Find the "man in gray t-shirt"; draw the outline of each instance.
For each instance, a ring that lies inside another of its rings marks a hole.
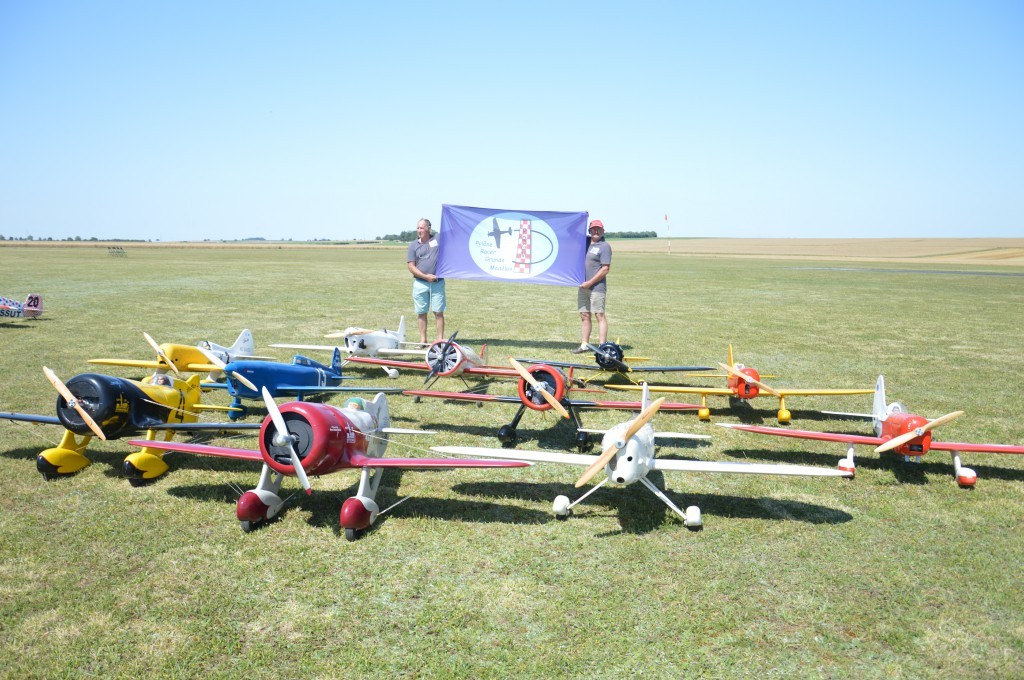
[[[444,312],[446,308],[445,281],[436,276],[438,256],[438,237],[432,234],[430,221],[424,217],[417,223],[417,239],[409,244],[407,251],[407,268],[413,276],[413,294],[414,308],[418,318],[418,327],[421,343],[426,343],[426,332],[428,311],[434,312],[438,340],[444,340]]]
[[[571,352],[578,354],[590,351],[588,347],[592,328],[592,314],[598,319],[599,344],[604,344],[607,340],[608,327],[605,309],[607,285],[606,277],[610,267],[612,253],[610,245],[604,239],[604,226],[600,220],[592,220],[589,225],[590,240],[585,257],[585,280],[578,289],[578,308],[581,319],[581,345]]]

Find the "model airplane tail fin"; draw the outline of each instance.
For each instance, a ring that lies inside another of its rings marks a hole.
[[[885,421],[888,415],[888,406],[886,400],[884,376],[879,374],[875,388],[872,412],[873,419],[878,422]]]
[[[253,355],[255,350],[255,345],[253,336],[249,329],[244,329],[230,348],[232,356],[237,355]]]
[[[649,389],[647,381],[642,383],[643,388],[642,393],[641,410],[645,410],[650,406],[651,402],[651,398]]]
[[[480,356],[481,362],[482,360],[483,365],[487,365],[487,344],[483,344],[481,348]]]
[[[331,365],[331,369],[335,371],[339,374],[341,373],[342,367],[341,351],[339,347],[335,347]]]
[[[32,293],[27,296],[23,306],[23,315],[27,318],[39,317],[43,312],[42,295]]]
[[[734,360],[733,349],[731,343],[728,345],[727,362],[729,366],[734,366]]]
[[[400,344],[404,344],[406,337],[406,331],[405,316],[403,315],[400,319],[397,332],[398,340]]]

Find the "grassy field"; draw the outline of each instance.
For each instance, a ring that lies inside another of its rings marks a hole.
[[[7,677],[159,676],[598,677],[1021,677],[1024,673],[1024,458],[967,454],[980,479],[973,492],[956,488],[948,456],[935,452],[915,466],[861,451],[856,480],[674,474],[655,477],[679,506],[700,505],[706,530],[693,534],[643,488],[601,489],[562,523],[549,512],[554,496],[571,493],[579,470],[545,464],[522,470],[387,474],[382,485],[382,506],[410,496],[360,541],[348,544],[338,530],[338,509],[357,483],[354,472],[313,480],[315,492],[264,529],[244,535],[234,518],[236,492],[255,485],[259,469],[241,462],[170,456],[171,473],[150,486],[131,488],[118,472],[129,447],[122,440],[89,447],[94,464],[74,478],[45,482],[35,470],[35,455],[59,440],[58,428],[0,421],[0,494],[5,502],[0,537],[0,674]],[[870,386],[884,373],[891,396],[932,417],[961,408],[968,414],[937,433],[944,440],[1024,443],[1024,408],[1020,395],[1024,268],[918,264],[837,269],[835,263],[621,252],[614,261],[609,300],[612,336],[660,364],[721,362],[731,342],[740,361],[777,376],[771,384],[798,387]],[[45,363],[67,380],[95,357],[151,358],[142,330],[163,342],[232,341],[243,327],[251,328],[262,351],[271,342],[317,343],[326,332],[351,325],[392,326],[412,308],[402,249],[219,249],[135,248],[122,258],[108,257],[105,248],[0,248],[0,295],[43,294],[48,313],[39,321],[0,323],[0,410],[53,414],[55,397],[39,368]],[[449,281],[449,328],[475,348],[486,341],[493,364],[510,355],[566,360],[579,332],[573,289]],[[657,428],[713,435],[710,446],[663,446],[658,455],[715,460],[835,465],[843,452],[825,443],[764,439],[699,422],[693,414],[658,416]],[[394,455],[416,455],[432,444],[497,445],[493,433],[514,414],[511,406],[426,403],[392,399],[396,426],[438,428],[440,435],[392,443]],[[794,427],[867,432],[864,423],[826,418],[814,409],[867,411],[869,397],[793,399]],[[569,449],[574,432],[550,414],[529,413],[521,423],[522,447]],[[775,402],[736,412],[715,401],[714,420],[774,423]],[[354,371],[368,382],[418,386],[423,377]],[[584,415],[587,425],[608,426],[625,416],[608,411]]]

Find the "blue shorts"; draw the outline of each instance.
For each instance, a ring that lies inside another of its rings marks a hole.
[[[434,282],[429,282],[418,279],[413,279],[413,292],[414,310],[417,315],[426,314],[429,310],[438,313],[444,312],[446,308],[445,283],[443,278]]]

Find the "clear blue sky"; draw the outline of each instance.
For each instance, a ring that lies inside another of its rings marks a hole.
[[[189,2],[2,0],[0,4],[0,235],[194,240],[206,238],[370,238],[413,228],[421,215],[439,221],[441,203],[521,210],[589,211],[611,230],[657,229],[662,235],[734,237],[1024,236],[1024,1],[932,2],[513,2],[509,3]]]

